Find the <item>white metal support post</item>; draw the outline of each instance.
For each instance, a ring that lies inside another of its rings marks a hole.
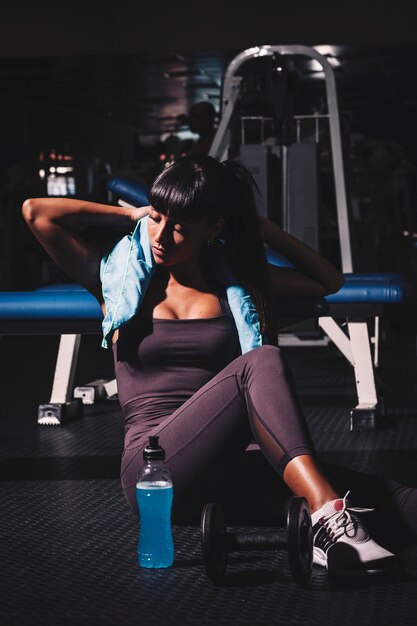
[[[40,404],[38,411],[38,423],[42,425],[55,425],[60,424],[69,419],[78,415],[82,412],[82,401],[78,399],[71,399],[79,349],[81,338],[81,334],[61,334],[50,401],[48,404]]]
[[[319,325],[351,364],[354,368],[356,385],[358,398],[358,404],[356,409],[366,409],[375,408],[377,404],[377,398],[375,381],[372,363],[371,344],[370,344],[367,321],[347,321],[349,335],[348,337],[332,317],[321,317],[319,320]]]
[[[356,408],[359,409],[369,410],[375,408],[377,404],[377,398],[375,382],[373,373],[371,349],[370,345],[367,322],[363,321],[358,322],[354,321],[348,321],[348,327],[354,362],[355,376],[359,402]]]
[[[375,428],[378,415],[384,410],[383,403],[378,401],[374,372],[374,366],[376,358],[374,352],[374,364],[373,361],[367,321],[354,321],[347,319],[348,337],[332,317],[321,317],[319,321],[319,325],[351,364],[354,368],[354,372],[358,403],[356,407],[351,410],[350,423],[351,430],[371,430]]]
[[[80,334],[72,334],[70,335],[61,335],[53,384],[50,402],[63,404],[70,401],[72,390],[81,336]]]
[[[227,159],[230,140],[230,135],[229,126],[234,109],[240,93],[240,86],[242,81],[241,77],[231,76],[227,80],[224,81],[223,92],[223,107],[221,120],[210,148],[209,155],[213,156],[221,161]]]

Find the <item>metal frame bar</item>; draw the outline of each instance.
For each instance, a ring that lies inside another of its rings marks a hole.
[[[351,345],[354,361],[355,379],[358,397],[358,404],[357,409],[361,409],[376,408],[378,403],[372,359],[368,328],[366,321],[348,321],[348,327]]]
[[[300,45],[266,45],[250,48],[243,51],[232,60],[226,71],[223,84],[222,117],[211,147],[209,154],[222,161],[227,153],[229,140],[228,129],[233,112],[240,93],[242,78],[235,75],[247,60],[259,57],[270,56],[276,53],[283,55],[297,55],[306,56],[315,60],[322,66],[324,72],[329,120],[333,169],[335,182],[339,237],[341,252],[342,270],[345,274],[353,271],[346,189],[340,126],[335,78],[333,69],[326,58],[311,47]]]

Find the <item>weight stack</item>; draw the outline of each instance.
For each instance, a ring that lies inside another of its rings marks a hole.
[[[259,189],[259,193],[255,193],[256,206],[258,214],[267,217],[274,218],[274,210],[276,203],[274,189],[276,185],[280,185],[281,171],[281,167],[279,161],[280,147],[260,144],[241,144],[239,150],[239,159],[243,165],[245,165],[252,175]]]
[[[283,168],[283,192],[282,225],[283,229],[315,250],[319,250],[319,157],[318,144],[314,142],[305,142],[290,145],[282,148]]]

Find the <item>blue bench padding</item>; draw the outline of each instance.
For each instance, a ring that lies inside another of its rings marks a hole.
[[[411,289],[405,276],[399,273],[393,272],[365,272],[361,273],[348,273],[344,274],[345,282],[339,291],[331,295],[325,296],[326,301],[332,304],[347,303],[345,304],[360,303],[370,303],[386,304],[403,303],[411,298]],[[267,247],[266,250],[267,259],[270,264],[281,267],[292,268],[293,266],[287,259],[275,251]]]
[[[124,179],[114,178],[116,179],[110,179],[107,184],[108,189],[128,203],[133,205],[136,207],[146,206],[149,204],[148,197],[148,189],[140,184]]]
[[[95,298],[80,285],[70,284],[46,286],[30,292],[0,292],[0,320],[10,320],[47,319],[77,320],[81,319],[102,320],[102,312],[99,304]],[[328,304],[351,304],[355,303],[378,304],[399,304],[407,301],[410,296],[410,289],[407,284],[390,280],[384,281],[381,275],[374,281],[348,278],[343,286],[337,293],[321,298],[289,298],[282,302],[278,302],[276,306],[276,313],[280,316],[296,316],[315,317],[328,314]]]
[[[41,289],[28,292],[0,292],[0,320],[79,320],[93,320],[102,319],[101,307],[96,299],[82,287],[75,288],[71,290],[64,289],[58,284],[54,290],[51,285],[48,289]]]
[[[30,292],[0,292],[0,320],[102,320],[102,312],[99,303],[85,288],[76,284],[58,284],[45,286]],[[289,317],[317,317],[328,313],[329,306],[323,298],[296,298],[276,303],[276,312],[278,316]]]
[[[410,287],[404,282],[399,282],[395,280],[386,279],[382,276],[376,276],[371,280],[366,280],[359,278],[352,279],[346,278],[345,282],[341,289],[336,293],[325,296],[326,301],[332,304],[339,303],[351,304],[353,303],[398,304],[406,302],[411,296]]]
[[[81,286],[73,283],[49,285],[28,292],[0,292],[0,320],[60,320],[102,320],[102,312],[99,304],[95,298]],[[398,304],[406,302],[411,299],[411,289],[403,275],[396,273],[360,273],[358,274],[345,274],[345,283],[338,292],[325,297],[289,298],[276,304],[276,312],[278,316],[296,316],[315,317],[328,314],[329,304]],[[280,256],[268,250],[267,254],[269,262],[278,265]]]

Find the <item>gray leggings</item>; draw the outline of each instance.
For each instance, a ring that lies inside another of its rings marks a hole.
[[[204,503],[217,497],[222,490],[226,477],[236,470],[249,444],[255,438],[263,454],[278,474],[282,475],[288,462],[295,457],[303,454],[314,455],[313,444],[294,391],[291,374],[280,350],[274,346],[266,345],[238,357],[215,376],[170,416],[124,450],[121,468],[122,486],[126,497],[133,510],[137,511],[135,487],[137,474],[143,464],[143,449],[147,444],[149,435],[158,435],[160,444],[166,450],[166,462],[172,474],[174,486],[173,520],[178,520],[199,514]]]

